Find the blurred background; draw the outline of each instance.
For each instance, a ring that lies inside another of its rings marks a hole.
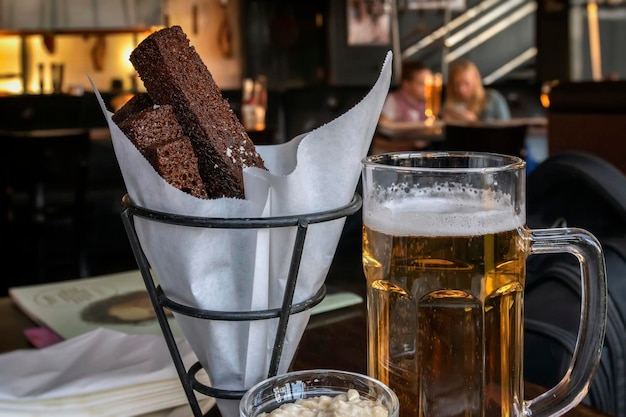
[[[599,111],[580,108],[591,95],[605,116],[624,111],[624,102],[591,93],[596,85],[616,82],[601,91],[609,95],[625,89],[619,80],[626,76],[626,61],[620,57],[626,42],[626,1],[541,0],[177,0],[5,0],[0,3],[0,139],[2,143],[2,221],[0,230],[3,277],[0,293],[12,286],[91,276],[137,268],[119,217],[120,201],[126,191],[114,155],[110,138],[91,83],[101,92],[108,110],[115,110],[134,94],[145,90],[128,60],[129,52],[151,32],[163,26],[181,25],[239,117],[246,105],[245,79],[260,82],[265,92],[264,123],[250,127],[250,137],[258,144],[280,143],[336,118],[360,100],[376,79],[386,52],[394,51],[396,71],[402,61],[420,61],[445,76],[449,63],[459,58],[469,58],[478,65],[485,84],[502,91],[515,118],[550,118],[550,93],[555,85],[572,84],[593,86],[564,100],[567,113]],[[539,139],[541,159],[547,156],[552,128],[550,124],[528,134]],[[338,257],[347,256],[358,264],[360,245],[346,238],[346,245],[340,245]],[[357,220],[346,225],[351,237],[359,236]]]

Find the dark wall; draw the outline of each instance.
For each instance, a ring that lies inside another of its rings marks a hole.
[[[241,10],[242,27],[246,29],[244,33],[244,56],[243,71],[244,77],[253,78],[261,74],[268,76],[268,89],[281,91],[287,88],[326,83],[327,44],[325,23],[328,12],[328,1],[306,0],[300,1],[278,0],[243,0]]]
[[[542,81],[553,80],[570,80],[570,57],[569,32],[570,28],[569,21],[569,0],[539,0],[536,15],[536,38],[537,48],[536,67],[537,79]]]
[[[11,130],[20,130],[66,128],[83,128],[106,127],[106,121],[94,93],[87,93],[82,96],[74,96],[63,94],[41,95],[17,95],[0,97],[0,129]],[[103,94],[103,98],[107,104],[112,96],[108,94]]]
[[[355,46],[348,44],[347,5],[350,0],[243,0],[242,15],[243,25],[246,29],[244,43],[244,75],[248,77],[264,74],[268,76],[271,89],[282,91],[288,88],[299,88],[320,85],[344,87],[359,87],[371,85],[378,75],[385,54],[392,49],[392,44]],[[538,0],[536,13],[512,25],[505,31],[464,55],[477,63],[483,75],[487,75],[533,45],[537,47],[537,57],[507,77],[530,79],[537,81],[569,80],[573,77],[591,80],[591,67],[585,7],[568,0]],[[602,58],[603,76],[626,77],[626,62],[619,52],[626,36],[626,7],[622,4],[610,5],[604,1],[600,6],[600,34],[602,45]],[[403,50],[438,29],[445,23],[446,15],[442,10],[417,11],[403,8],[404,1],[399,0],[398,18],[400,31],[400,43]],[[435,71],[441,71],[444,46],[441,39],[408,59],[421,61]],[[579,7],[578,22],[572,23],[572,7]],[[479,5],[482,0],[466,0],[467,9]],[[454,19],[462,12],[452,11],[449,18]]]
[[[329,83],[336,86],[355,86],[372,85],[376,80],[380,72],[381,66],[387,51],[391,50],[391,45],[361,46],[348,46],[347,19],[347,13],[346,0],[331,0],[330,4],[328,21],[329,43],[329,68],[330,72]]]

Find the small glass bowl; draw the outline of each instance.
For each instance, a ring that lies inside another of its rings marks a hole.
[[[387,408],[389,417],[398,417],[399,409],[398,399],[394,392],[381,382],[368,376],[356,373],[334,370],[322,370],[309,370],[292,372],[270,378],[258,383],[245,393],[241,400],[239,408],[241,417],[256,417],[262,413],[268,413],[286,403],[294,402],[298,399],[315,397],[323,395],[334,396],[347,393],[349,389],[355,389],[360,395],[361,399],[378,400]]]

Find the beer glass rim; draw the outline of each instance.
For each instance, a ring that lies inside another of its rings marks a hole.
[[[523,169],[526,164],[524,160],[516,156],[486,152],[456,151],[401,151],[376,154],[365,157],[362,162],[365,167],[376,169],[387,169],[418,172],[422,171],[435,172],[446,172],[450,173],[459,172],[477,172],[484,173]],[[482,161],[482,164],[472,164],[468,163],[462,166],[421,166],[405,165],[394,163],[394,161],[409,160],[416,160],[459,160],[463,159],[475,161]]]

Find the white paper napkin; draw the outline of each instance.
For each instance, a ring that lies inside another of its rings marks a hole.
[[[53,416],[134,416],[157,410],[162,410],[188,404],[182,386],[163,337],[159,335],[133,335],[101,328],[40,350],[30,349],[18,350],[0,355],[0,416],[40,415]],[[186,366],[190,366],[198,360],[185,339],[176,341]],[[209,383],[205,377],[202,382]]]
[[[202,200],[182,192],[164,181],[112,121],[110,112],[106,112],[115,151],[129,195],[135,204],[150,209],[170,213],[207,217],[263,217],[312,213],[337,208],[351,202],[360,175],[362,159],[366,156],[391,80],[391,55],[389,51],[383,64],[379,79],[363,100],[345,114],[319,128],[281,145],[257,147],[269,171],[247,167],[244,172],[246,200],[232,199]],[[280,307],[294,244],[296,228],[280,228],[257,230],[230,230],[182,227],[152,222],[136,218],[135,223],[142,248],[166,295],[179,303],[205,309],[227,311],[247,311]],[[246,389],[267,376],[278,319],[249,322],[225,322],[202,320],[176,315],[179,325],[216,388],[236,390]],[[309,226],[294,301],[299,302],[315,294],[323,284],[339,240],[345,218],[330,222]],[[310,315],[309,311],[290,317],[279,373],[287,370]],[[235,405],[217,401],[223,415],[230,417],[227,407],[234,410]]]

